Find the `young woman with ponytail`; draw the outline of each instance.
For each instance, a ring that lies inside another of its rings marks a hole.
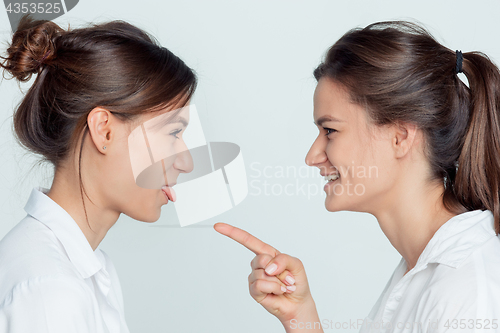
[[[36,74],[34,82],[14,113],[13,121],[15,136],[20,144],[54,166],[54,178],[51,188],[34,187],[26,205],[27,216],[11,229],[0,242],[0,332],[19,333],[35,332],[40,333],[124,333],[129,331],[124,316],[123,297],[117,273],[108,255],[98,246],[122,213],[140,221],[155,222],[160,216],[162,206],[176,199],[171,189],[180,173],[192,171],[192,159],[182,138],[187,124],[183,111],[195,90],[197,80],[194,72],[180,59],[141,29],[122,21],[114,21],[66,31],[53,22],[24,16],[13,36],[2,65],[4,70],[23,83]],[[163,134],[161,143],[172,152],[173,158],[164,161],[165,183],[155,189],[138,187],[132,171],[127,139],[132,130],[146,121],[163,114],[182,120],[165,126],[171,130]]]
[[[314,120],[319,132],[306,157],[307,165],[318,167],[327,180],[325,207],[332,212],[346,210],[374,214],[383,232],[402,257],[381,295],[369,314],[360,314],[354,325],[362,332],[500,332],[500,240],[498,236],[500,217],[500,75],[498,67],[483,53],[451,50],[437,42],[425,29],[415,24],[397,21],[377,23],[347,32],[329,50],[324,61],[313,72],[318,82],[314,96]],[[217,231],[234,239],[257,254],[252,263],[249,286],[252,297],[281,321],[287,332],[324,332],[310,292],[303,264],[296,258],[283,254],[242,230],[220,222],[214,226]],[[458,77],[461,72],[467,77],[468,86]],[[354,165],[356,173],[350,171]]]

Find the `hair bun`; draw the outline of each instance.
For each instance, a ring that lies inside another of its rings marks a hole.
[[[17,29],[12,38],[11,46],[7,49],[8,57],[2,57],[4,60],[1,66],[20,81],[28,81],[32,75],[40,72],[44,64],[54,60],[56,54],[55,39],[65,31],[56,24],[47,20],[35,20],[27,14],[21,18]]]

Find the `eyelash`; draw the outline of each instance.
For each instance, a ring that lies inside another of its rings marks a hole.
[[[338,132],[338,131],[334,129],[322,127],[326,130],[327,133],[325,135],[327,136],[332,133],[337,132]]]
[[[179,137],[175,136],[183,130],[180,129],[178,130],[169,134],[173,135],[176,139],[179,139]]]

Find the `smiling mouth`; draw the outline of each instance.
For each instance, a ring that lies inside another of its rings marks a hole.
[[[338,174],[333,174],[329,175],[325,175],[324,177],[324,181],[325,180],[329,182],[332,182],[338,179],[339,177],[340,179],[340,175]]]

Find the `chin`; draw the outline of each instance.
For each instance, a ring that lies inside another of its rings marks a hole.
[[[143,220],[144,222],[153,223],[158,221],[161,215],[161,211],[160,209],[158,213],[147,217],[147,218]]]
[[[325,208],[330,212],[335,212],[341,210],[338,206],[339,206],[337,202],[336,198],[329,198],[327,195],[327,197],[325,200]]]
[[[353,212],[369,212],[367,204],[365,201],[357,201],[350,197],[344,198],[342,196],[338,196],[333,198],[325,198],[325,207],[327,211],[332,212],[346,211]],[[347,202],[343,202],[342,199],[348,200]]]
[[[331,212],[348,211],[352,211],[353,207],[353,206],[352,202],[348,203],[344,203],[343,200],[345,199],[349,200],[353,200],[349,198],[343,198],[342,196],[328,197],[325,200],[325,207],[327,211]]]
[[[161,209],[157,209],[156,211],[150,210],[152,211],[147,211],[141,210],[141,212],[137,214],[133,213],[130,214],[126,213],[125,214],[134,219],[138,221],[140,221],[150,223],[157,222],[161,215]]]

